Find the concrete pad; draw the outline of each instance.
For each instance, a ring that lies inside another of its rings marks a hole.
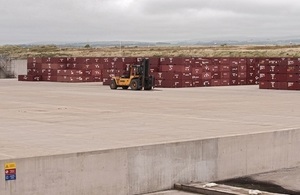
[[[195,193],[186,192],[177,190],[168,190],[170,191],[165,191],[152,193],[146,194],[144,195],[195,195]],[[196,194],[199,195],[199,193]]]
[[[99,83],[70,83],[32,82],[19,82],[15,80],[0,80],[0,160],[91,151],[147,145],[178,142],[236,135],[244,135],[262,132],[277,131],[300,128],[300,112],[299,91],[258,90],[258,86],[241,86],[198,88],[172,89],[157,89],[153,91],[110,90],[108,86],[103,86]]]
[[[269,183],[278,185],[288,190],[300,192],[300,167],[294,167],[296,168],[285,169],[277,171],[266,173],[256,175],[249,177],[252,179],[256,181]]]
[[[273,193],[269,192],[250,189],[239,187],[230,186],[228,185],[218,184],[214,186],[206,186],[209,184],[205,183],[193,183],[191,184],[176,184],[175,189],[179,189],[181,190],[188,191],[196,193],[211,195],[234,195],[253,194],[272,195],[285,195],[283,194],[277,193]]]

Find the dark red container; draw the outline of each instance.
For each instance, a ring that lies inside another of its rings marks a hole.
[[[212,79],[221,79],[221,73],[219,72],[212,72],[211,76],[212,74]]]
[[[55,82],[57,81],[57,76],[42,76],[42,80],[44,81],[48,81]]]
[[[226,86],[230,85],[230,80],[228,79],[221,79],[220,85],[222,86]]]
[[[102,79],[103,83],[103,85],[110,85],[111,81],[111,78],[103,77],[103,81]]]
[[[190,65],[184,65],[184,73],[192,73],[192,66]]]
[[[150,73],[159,72],[159,68],[150,68]]]
[[[181,73],[173,73],[172,77],[174,81],[181,81],[183,78],[183,74]]]
[[[288,88],[288,82],[276,82],[275,87],[276,85],[276,89],[283,90],[287,90]]]
[[[211,82],[211,86],[220,86],[221,84],[221,79],[212,79]]]
[[[42,62],[42,58],[36,57],[28,57],[27,59],[27,63],[32,63],[30,64],[34,63],[41,64]]]
[[[278,67],[274,65],[260,65],[260,67],[259,72],[262,73],[275,73],[276,71],[275,72],[275,67]]]
[[[229,60],[229,62],[231,66],[235,66],[238,67],[239,63],[239,59],[233,59]]]
[[[70,82],[70,76],[65,76],[59,75],[61,76],[57,76],[57,82]]]
[[[68,64],[70,61],[70,63],[83,64],[90,64],[95,63],[95,58],[87,57],[75,57],[73,58],[68,58],[67,60]]]
[[[179,57],[169,57],[167,58],[160,58],[160,65],[183,65],[184,63],[184,59]]]
[[[221,72],[221,79],[229,79],[231,74],[228,72]]]
[[[211,72],[213,68],[213,65],[203,65],[202,67],[202,71],[205,72]]]
[[[161,65],[160,67],[160,71],[163,72],[184,72],[185,70],[185,66],[181,65]]]
[[[256,75],[256,73],[252,72],[248,72],[247,75],[247,77],[253,77],[253,79]]]
[[[102,65],[104,69],[120,69],[125,70],[127,66],[125,63],[121,62],[117,61],[119,62],[115,62],[103,63]]]
[[[285,74],[287,73],[287,65],[280,65],[275,67],[275,71],[276,73]]]
[[[212,74],[209,72],[203,72],[202,75],[202,80],[211,80],[212,78]]]
[[[292,65],[296,66],[300,66],[300,58],[292,58],[294,59],[289,59],[287,63],[288,66]]]
[[[186,65],[194,67],[195,65],[195,59],[193,58],[184,58],[184,65]]]
[[[182,76],[182,80],[185,81],[192,81],[192,77],[191,73],[183,73]]]
[[[91,77],[92,75],[92,70],[84,70],[83,72],[83,76],[87,77]]]
[[[261,81],[259,85],[259,88],[262,89],[276,89],[285,90],[289,87],[288,86],[287,82],[281,82],[269,81],[271,82],[267,81]]]
[[[290,82],[299,82],[300,80],[300,74],[287,74],[287,81]]]
[[[221,58],[220,60],[220,64],[223,65],[227,65],[227,66],[231,65],[231,60],[228,58]]]
[[[245,72],[238,72],[238,78],[241,79],[245,79],[247,77],[247,73]]]
[[[107,78],[111,79],[113,77],[117,76],[121,76],[121,74],[119,73],[112,73],[106,72],[102,72],[102,74],[103,78]]]
[[[244,65],[239,65],[238,67],[238,71],[241,72],[246,72],[247,68],[246,64]]]
[[[30,69],[42,69],[42,65],[43,64],[34,62],[31,62],[27,63],[27,68]]]
[[[259,88],[262,89],[271,89],[272,87],[272,86],[271,82],[267,81],[260,81]],[[274,84],[276,83],[274,82],[273,82]]]
[[[126,63],[132,64],[136,64],[137,62],[137,58],[133,57],[122,57],[121,60],[121,62]]]
[[[230,72],[233,73],[238,73],[239,72],[239,68],[236,66],[234,66],[230,68]]]
[[[57,70],[57,76],[66,76],[71,74],[71,70],[64,69],[66,70]]]
[[[122,75],[125,71],[124,70],[114,69],[103,69],[102,72],[104,74],[111,74]]]
[[[94,66],[91,64],[77,64],[77,69],[81,70],[85,70],[83,71],[88,70],[92,70]]]
[[[27,75],[32,76],[40,76],[42,73],[42,71],[38,69],[27,69]]]
[[[81,70],[71,70],[70,75],[71,76],[75,77],[74,76],[76,77],[77,76],[82,76],[83,75],[83,71]]]
[[[42,71],[42,74],[40,75],[45,76],[57,76],[57,70],[53,69],[42,69],[41,73]]]
[[[239,77],[238,78],[239,74],[239,73],[232,72],[230,75],[230,78],[233,79],[238,79]]]
[[[214,65],[214,63],[211,58],[195,58],[194,61],[195,66],[197,67],[210,66]]]
[[[202,68],[192,68],[192,75],[202,75]]]
[[[186,81],[182,81],[182,87],[193,87],[193,81],[189,80],[191,81],[188,80],[184,80]]]
[[[254,78],[247,78],[247,85],[253,85],[257,84],[256,81],[256,79]]]
[[[203,84],[202,80],[194,80],[193,82],[193,86],[196,87],[203,87]]]
[[[246,85],[247,83],[247,82],[246,78],[239,78],[238,81],[238,85]]]
[[[193,74],[192,79],[194,81],[201,81],[202,80],[202,76],[194,76]]]
[[[67,69],[73,69],[76,70],[74,69],[78,70],[80,68],[79,65],[78,65],[75,63],[67,63],[66,66]]]
[[[182,82],[169,80],[161,80],[159,79],[155,81],[155,86],[161,88],[177,88],[182,87]]]
[[[252,64],[252,66],[258,64],[258,59],[256,58],[248,58],[246,59],[247,61],[247,65],[251,66]]]
[[[287,89],[290,90],[300,90],[300,82],[288,82],[287,85]]]
[[[151,57],[150,56],[149,61],[151,67],[155,66],[158,67],[160,63],[160,58],[155,57]]]
[[[287,66],[287,72],[288,74],[292,73],[292,74],[296,73],[300,74],[300,66],[296,65],[291,65]]]
[[[94,82],[103,82],[103,78],[99,76],[94,76],[93,79]]]
[[[66,64],[67,62],[67,58],[65,57],[42,57],[41,61],[42,61],[43,64],[47,64],[45,63],[50,64],[48,63],[53,64]]]
[[[259,64],[264,65],[279,65],[281,61],[281,59],[279,58],[264,58],[259,60]]]
[[[239,65],[244,66],[245,65],[246,67],[247,63],[247,59],[245,58],[239,58],[238,63],[239,61]]]
[[[94,80],[92,76],[83,76],[82,78],[82,82],[93,82]]]
[[[228,65],[221,65],[220,67],[220,71],[223,72],[229,72],[230,70],[230,66]]]
[[[61,69],[66,69],[67,68],[67,64],[61,64],[47,63],[43,63],[42,65],[42,69],[52,69],[56,70]]]
[[[27,75],[18,75],[18,81],[41,81],[41,76],[37,76]]]
[[[230,85],[238,85],[238,79],[230,79],[229,81]]]
[[[94,76],[102,76],[102,71],[100,70],[92,70],[92,71],[91,75]]]
[[[213,65],[211,71],[211,72],[215,73],[219,73],[220,72],[220,68],[219,65]]]
[[[203,79],[202,82],[202,86],[206,87],[211,86],[211,79]]]

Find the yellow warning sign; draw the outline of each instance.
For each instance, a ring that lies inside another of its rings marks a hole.
[[[6,163],[5,165],[5,169],[16,169],[16,163]]]

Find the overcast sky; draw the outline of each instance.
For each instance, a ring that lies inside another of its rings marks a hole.
[[[242,39],[247,40],[259,38],[298,37],[300,33],[300,0],[0,0],[0,44],[12,44],[42,42],[82,42],[118,40],[129,41],[162,41],[195,40],[206,41],[222,39]]]

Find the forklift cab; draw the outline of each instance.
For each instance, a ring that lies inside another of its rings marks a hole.
[[[137,76],[142,75],[142,71],[140,65],[134,65],[130,66],[127,70],[125,70],[121,77],[122,78],[128,78]]]

